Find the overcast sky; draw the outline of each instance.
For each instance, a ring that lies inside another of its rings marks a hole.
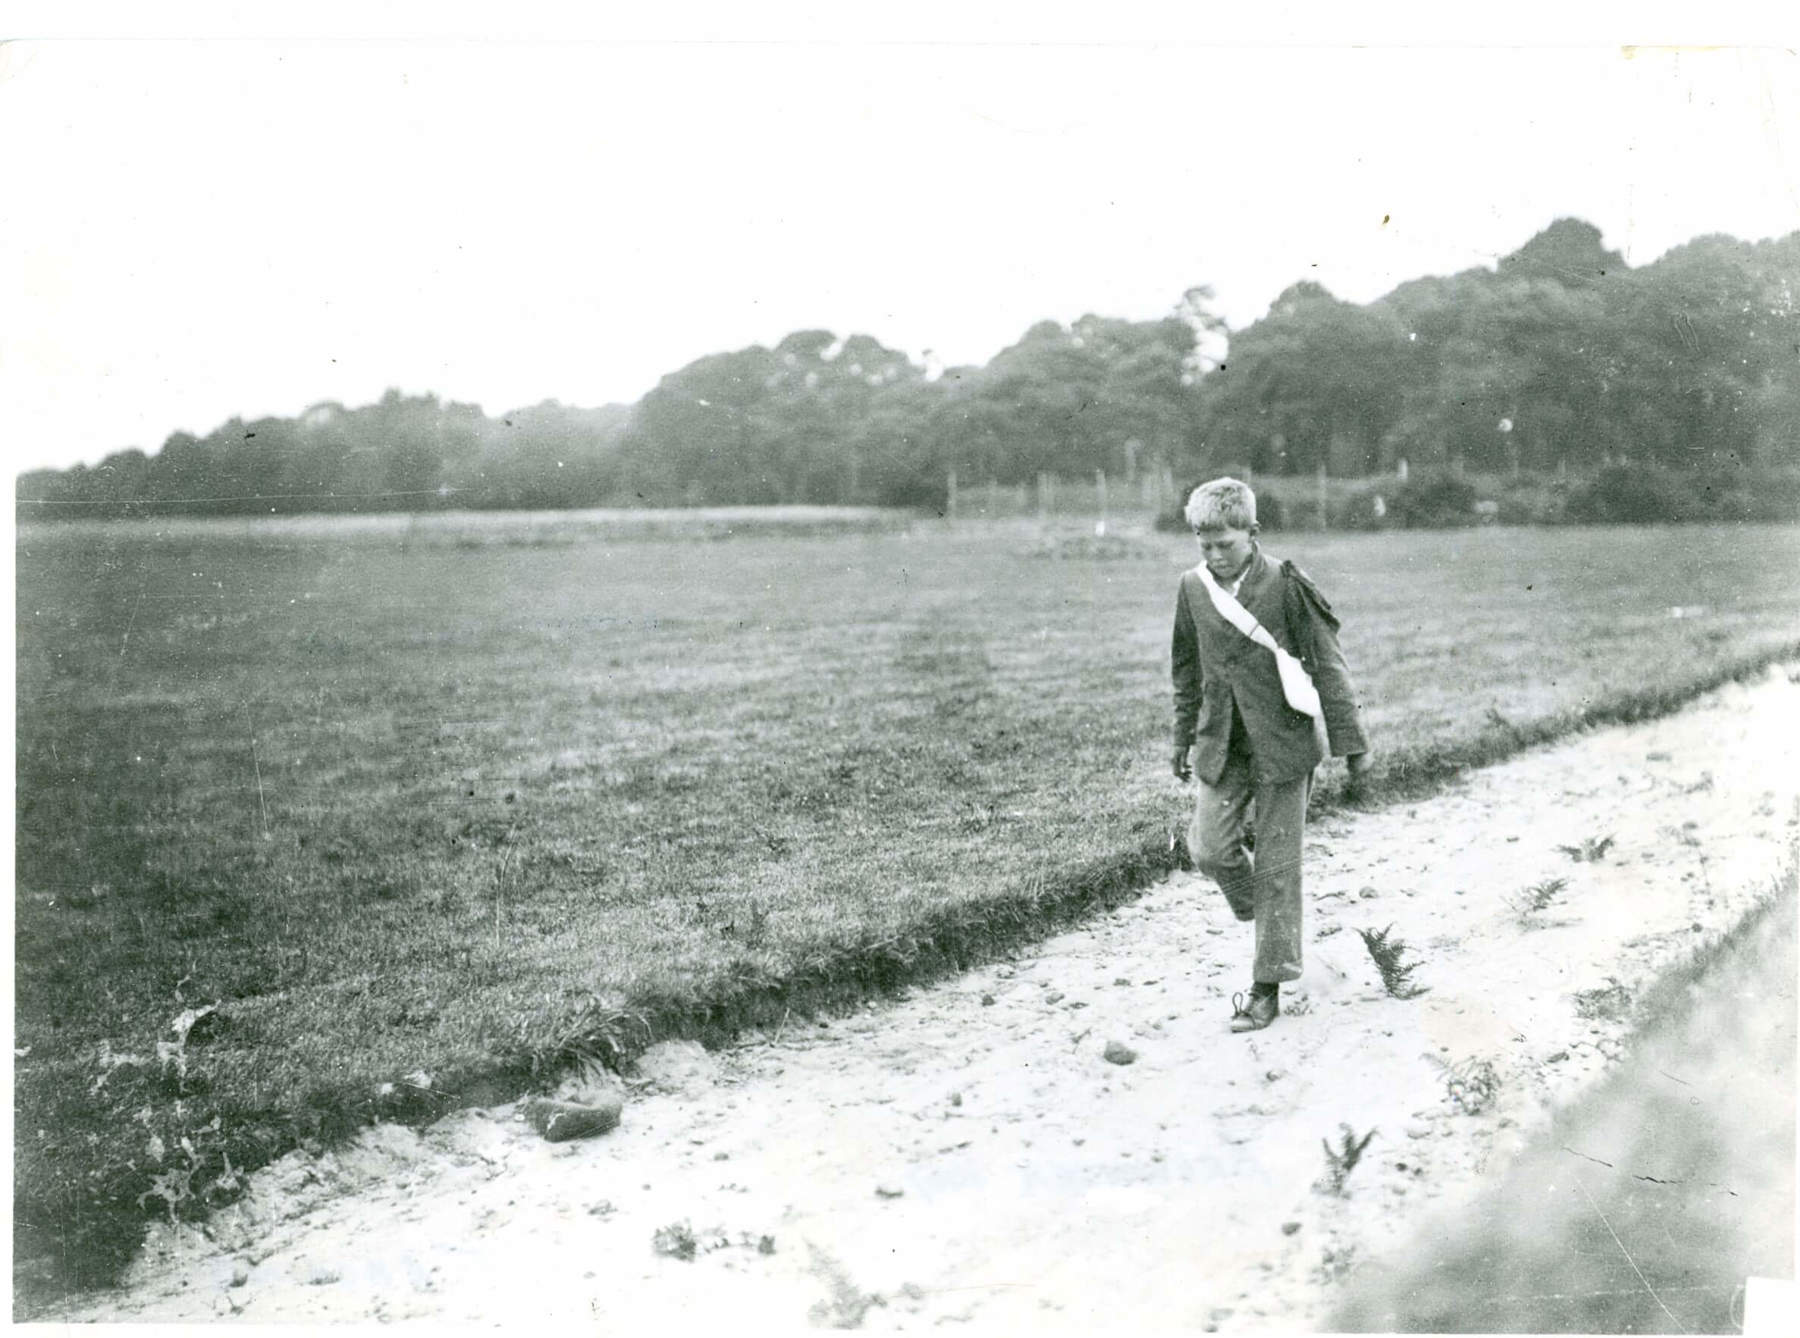
[[[23,42],[0,48],[0,437],[15,468],[91,462],[126,446],[155,451],[174,429],[204,433],[233,415],[293,414],[324,398],[360,405],[391,386],[479,403],[491,413],[553,397],[580,406],[633,400],[692,358],[813,328],[860,332],[941,363],[982,362],[1041,318],[1159,316],[1192,284],[1211,284],[1232,327],[1248,325],[1286,285],[1307,276],[1363,302],[1409,277],[1491,264],[1560,215],[1588,218],[1634,266],[1707,231],[1760,239],[1800,228],[1800,57],[1772,49],[1378,49],[1014,42],[490,42]]]

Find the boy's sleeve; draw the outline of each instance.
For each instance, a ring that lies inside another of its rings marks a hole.
[[[1194,743],[1203,685],[1195,626],[1183,586],[1178,590],[1171,649],[1171,665],[1174,701],[1173,743],[1176,749],[1186,748]]]
[[[1339,621],[1321,592],[1299,568],[1288,561],[1285,565],[1284,609],[1289,631],[1301,660],[1319,693],[1331,755],[1344,756],[1367,752],[1369,746],[1361,724],[1359,701],[1337,639]]]

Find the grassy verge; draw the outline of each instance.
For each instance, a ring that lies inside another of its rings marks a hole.
[[[1700,993],[1711,984],[1724,983],[1739,991],[1767,986],[1772,997],[1787,999],[1790,1010],[1793,1005],[1793,967],[1770,973],[1769,964],[1780,960],[1763,940],[1773,935],[1792,945],[1796,931],[1796,914],[1800,907],[1800,864],[1790,862],[1751,909],[1726,933],[1699,946],[1680,961],[1662,971],[1632,1002],[1630,1017],[1634,1029],[1643,1036],[1682,1025]]]
[[[515,1094],[573,1055],[616,1061],[656,1037],[720,1037],[955,969],[1124,898],[1162,872],[1188,796],[1166,778],[1167,636],[1176,572],[1193,561],[1190,541],[1137,533],[1107,541],[1027,525],[742,536],[710,545],[590,532],[553,544],[487,521],[479,543],[283,530],[225,523],[22,531],[19,549],[16,1237],[18,1252],[85,1286],[106,1281],[134,1247],[147,1215],[196,1213],[236,1192],[242,1173],[307,1140],[329,1141],[375,1118],[417,1120]],[[1795,653],[1800,597],[1782,577],[1800,555],[1800,533],[1768,530],[1494,532],[1282,539],[1338,603],[1382,759],[1368,802],[1412,793],[1580,724],[1667,711],[1725,678]],[[1343,802],[1333,774],[1320,802]]]
[[[1427,1241],[1421,1257],[1369,1272],[1352,1284],[1329,1327],[1344,1332],[1736,1332],[1743,1328],[1745,1278],[1792,1276],[1794,1231],[1794,1091],[1796,876],[1791,864],[1769,895],[1728,933],[1664,973],[1633,1004],[1629,1054],[1601,1085],[1555,1117],[1553,1124],[1463,1216],[1453,1237]]]

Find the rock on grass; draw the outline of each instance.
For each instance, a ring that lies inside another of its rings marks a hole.
[[[1106,1061],[1118,1065],[1128,1065],[1134,1063],[1138,1056],[1136,1051],[1117,1041],[1109,1041],[1103,1052],[1103,1057]]]

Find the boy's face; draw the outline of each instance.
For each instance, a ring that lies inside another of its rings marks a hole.
[[[1253,551],[1253,541],[1259,527],[1254,524],[1246,529],[1224,526],[1199,528],[1195,533],[1207,568],[1216,579],[1231,579],[1236,577],[1249,562]]]

